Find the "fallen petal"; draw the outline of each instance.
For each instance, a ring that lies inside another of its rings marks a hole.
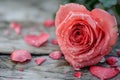
[[[61,58],[62,57],[62,53],[59,51],[53,51],[55,52],[51,52],[49,55],[49,57],[55,60],[57,60]]]
[[[24,69],[22,68],[17,69],[20,71],[24,71]]]
[[[11,57],[12,60],[18,62],[24,62],[28,60],[32,60],[30,59],[32,58],[30,53],[26,50],[17,50],[13,51],[13,52],[10,57]]]
[[[106,62],[110,65],[114,65],[117,61],[118,63],[118,58],[116,57],[108,57],[106,60]]]
[[[75,72],[74,75],[76,78],[81,78],[81,74],[83,73],[80,72]]]
[[[53,39],[51,42],[52,44],[57,45],[58,45],[57,39]]]
[[[29,44],[30,45],[34,46],[35,47],[39,47],[44,44],[44,43],[48,41],[49,37],[49,34],[47,33],[42,33],[39,35],[30,35],[30,34],[25,36],[24,38],[25,42]]]
[[[36,64],[40,65],[47,60],[45,59],[47,58],[36,58],[35,60]]]
[[[16,22],[12,22],[10,25],[11,28],[14,29],[17,34],[21,34],[21,29],[22,27],[20,26],[22,25]]]
[[[54,20],[48,19],[49,20],[45,20],[44,25],[44,26],[49,28],[50,27],[54,26],[55,23]]]
[[[116,76],[119,72],[120,71],[114,68],[109,68],[98,66],[91,66],[90,68],[90,72],[94,75],[102,80],[107,79],[114,78],[112,77]]]

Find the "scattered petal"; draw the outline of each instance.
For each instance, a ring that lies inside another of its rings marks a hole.
[[[36,64],[40,65],[47,60],[45,59],[47,58],[36,58],[35,60]]]
[[[117,53],[120,57],[120,51],[119,51]]]
[[[117,70],[120,71],[120,67],[116,67]]]
[[[57,60],[61,58],[62,57],[62,53],[59,51],[53,51],[55,52],[51,52],[49,55],[49,57],[50,57],[55,60]]]
[[[65,75],[67,73],[65,69],[64,72]]]
[[[81,78],[81,74],[83,73],[80,72],[75,72],[74,75],[76,78]]]
[[[50,27],[54,26],[55,23],[54,20],[51,20],[49,19],[44,22],[44,26],[49,28]]]
[[[91,66],[90,69],[91,73],[102,80],[107,79],[114,78],[112,77],[116,76],[119,72],[120,71],[114,68],[109,68],[98,66]]]
[[[19,79],[23,79],[22,75],[21,77],[20,75]]]
[[[10,36],[10,30],[8,29],[7,28],[4,32],[4,34],[8,36],[9,34]]]
[[[42,33],[39,35],[26,35],[24,39],[26,42],[27,43],[31,45],[36,47],[40,47],[42,45],[46,42],[47,42],[49,38],[49,34],[47,33]]]
[[[21,34],[21,29],[22,27],[20,26],[22,25],[16,22],[12,22],[10,25],[10,27],[14,29],[17,34]]]
[[[51,42],[52,44],[57,45],[58,45],[57,39],[53,39]]]
[[[116,57],[108,57],[106,60],[106,62],[110,65],[114,65],[118,60],[118,58]]]
[[[30,30],[32,32],[36,31],[35,30],[35,27],[31,27]]]
[[[101,63],[105,62],[105,59],[104,56],[100,62]]]
[[[22,68],[17,69],[20,71],[24,71],[24,69]]]
[[[32,60],[30,59],[32,58],[30,53],[26,50],[17,50],[13,51],[13,52],[10,57],[11,57],[12,60],[18,62],[24,62],[28,60]]]

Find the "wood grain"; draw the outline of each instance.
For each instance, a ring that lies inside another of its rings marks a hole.
[[[28,62],[24,63],[18,63],[12,62],[10,58],[8,57],[10,56],[0,56],[0,80],[100,80],[95,77],[89,72],[89,68],[84,68],[79,71],[82,71],[82,77],[79,79],[75,77],[74,76],[74,72],[75,72],[71,66],[64,60],[64,57],[63,57],[59,60],[53,60],[47,56],[33,56],[32,60]],[[34,60],[36,59],[34,58],[38,58],[41,57],[45,57],[47,60],[41,65],[37,65]],[[115,77],[116,78],[110,79],[113,80],[119,79],[120,75],[120,74]],[[25,70],[23,71],[19,71],[19,68],[23,68]],[[106,66],[105,62],[100,65]]]
[[[22,30],[22,34],[21,35],[17,35],[10,27],[9,29],[9,25],[11,23],[9,23],[5,25],[4,23],[4,26],[8,26],[8,27],[0,27],[0,32],[4,34],[1,34],[0,37],[0,54],[11,54],[11,52],[15,51],[13,50],[17,50],[24,49],[30,51],[31,54],[37,54],[35,55],[40,54],[49,54],[50,52],[60,50],[58,45],[53,45],[51,42],[52,39],[55,39],[55,27],[49,28],[44,27],[44,26],[39,23],[28,22],[24,23],[26,22],[21,23],[23,22],[19,23],[23,26]],[[38,48],[32,46],[27,44],[24,40],[24,36],[28,34],[36,34],[36,35],[41,33],[43,31],[49,33],[50,37],[48,41],[45,45]],[[7,30],[9,30],[9,35],[6,35],[5,32]],[[31,29],[32,28],[35,30],[31,31]],[[30,25],[31,24],[33,25]]]
[[[56,38],[55,33],[55,26],[50,28],[46,28],[43,24],[44,20],[52,18],[52,14],[57,10],[60,4],[60,0],[0,0],[0,80],[99,80],[99,79],[95,77],[90,73],[89,68],[90,67],[83,68],[80,70],[82,73],[82,77],[79,79],[74,77],[74,73],[75,71],[73,69],[66,61],[63,56],[60,60],[53,60],[48,56],[50,52],[60,50],[59,46],[51,44],[51,40]],[[34,47],[27,44],[24,40],[24,36],[28,34],[39,34],[43,31],[44,31],[50,34],[50,38],[47,43],[39,48]],[[24,63],[18,63],[11,61],[10,57],[9,55],[15,50],[19,50],[22,49],[29,50],[32,55],[32,60]],[[17,35],[9,26],[11,21],[16,21],[20,23],[22,26],[22,33],[21,35]],[[119,39],[116,46],[113,48],[112,52],[107,56],[114,56],[118,57],[118,55],[116,53],[117,50],[120,50],[120,39]],[[39,57],[44,57],[48,59],[43,63],[44,64],[38,66],[35,62],[34,59]],[[120,79],[120,74],[119,74],[114,78],[108,80],[115,80]],[[107,64],[103,62],[96,65],[107,66],[109,66]],[[23,71],[19,71],[19,68],[23,68],[25,70]],[[9,35],[6,35],[6,31],[10,31]]]

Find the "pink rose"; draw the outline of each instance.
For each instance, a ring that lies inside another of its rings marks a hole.
[[[71,3],[63,6],[61,6],[56,15],[55,26],[56,24],[56,32],[58,43],[64,55],[66,60],[75,68],[73,69],[78,69],[83,67],[93,65],[97,63],[107,54],[112,50],[112,46],[116,43],[118,35],[118,31],[117,24],[115,17],[110,14],[107,12],[101,9],[96,8],[91,11],[88,10],[82,5]]]

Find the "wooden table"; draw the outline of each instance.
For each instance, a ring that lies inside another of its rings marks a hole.
[[[35,10],[34,5],[33,7],[27,5],[32,2],[32,0],[29,1],[31,2],[24,2],[24,0],[12,2],[11,3],[6,0],[5,0],[6,2],[3,1],[4,4],[7,4],[11,7],[5,7],[6,11],[9,10],[12,10],[11,6],[17,6],[17,8],[21,6],[22,4],[26,6],[23,7],[27,9],[31,12],[30,15],[31,16],[32,16],[32,20],[30,20],[24,17],[24,18],[21,18],[17,17],[17,20],[14,15],[17,15],[19,12],[12,15],[14,17],[7,18],[6,19],[4,14],[1,22],[0,23],[0,80],[99,80],[99,79],[95,77],[90,73],[89,68],[89,67],[84,68],[80,70],[83,73],[81,78],[79,79],[75,78],[74,76],[74,72],[75,72],[71,66],[64,60],[64,56],[59,60],[53,60],[48,56],[50,52],[60,50],[58,45],[53,45],[50,43],[53,38],[54,40],[55,36],[55,27],[47,28],[43,26],[43,21],[48,18],[51,18],[52,12],[50,12],[49,7],[49,6],[46,8],[44,7],[46,6],[41,4],[49,4],[51,7],[50,8],[54,7],[58,7],[59,1],[57,0],[55,1],[53,0],[49,2],[49,0],[45,0],[46,2],[46,3],[41,0],[36,0],[36,2],[33,1],[33,2],[35,6],[39,7],[38,9]],[[41,30],[49,33],[50,34],[50,38],[46,45],[39,48],[36,48],[29,45],[23,40],[25,35],[28,34],[39,34]],[[11,52],[15,50],[18,50],[21,49],[29,50],[32,55],[32,60],[28,62],[24,63],[16,63],[11,61],[10,56]],[[15,30],[10,29],[9,26],[10,22],[15,20],[22,24],[22,33],[21,35],[17,35],[14,31]],[[34,61],[35,58],[39,58],[37,57],[46,57],[47,59],[42,65],[38,66]],[[119,39],[117,45],[113,48],[112,52],[107,56],[109,56],[113,55],[118,57],[118,55],[116,55],[116,51],[120,49],[120,41]],[[116,78],[110,79],[113,80],[120,79],[120,74],[115,77]],[[40,19],[36,19],[36,17],[35,17],[31,15],[32,13],[37,15]],[[105,62],[104,63],[100,63],[97,65],[108,66]],[[6,35],[6,30],[10,30],[10,34],[8,35]],[[0,7],[3,7],[2,1],[0,4],[1,4]],[[22,71],[18,70],[22,68],[25,69]],[[25,16],[25,10],[23,9],[24,16]],[[52,3],[56,3],[56,5],[52,6],[54,4]],[[37,4],[38,1],[40,4],[40,5]],[[54,12],[57,8],[53,10]],[[9,14],[10,11],[8,11]],[[41,14],[39,15],[38,13],[39,13]],[[16,8],[15,9],[17,12]],[[31,10],[28,9],[30,8]],[[32,29],[33,31],[30,30]],[[15,0],[11,0],[13,1]],[[36,13],[34,13],[35,11]],[[9,16],[11,16],[10,14]],[[13,4],[15,5],[12,5]],[[22,12],[22,9],[21,10]],[[6,12],[5,13],[6,15]]]

